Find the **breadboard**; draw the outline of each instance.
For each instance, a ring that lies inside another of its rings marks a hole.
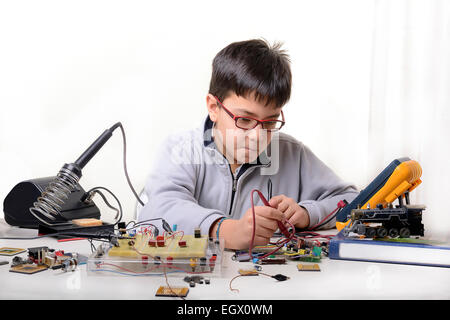
[[[166,275],[181,276],[186,273],[191,274],[204,274],[220,276],[222,271],[223,241],[210,238],[206,236],[184,235],[180,234],[166,235],[165,239],[161,236],[155,238],[148,234],[137,234],[133,237],[124,234],[124,239],[118,239],[118,243],[114,245],[111,243],[105,243],[97,247],[87,261],[87,268],[88,274],[103,275],[141,275]]]
[[[165,240],[165,245],[162,247],[157,246],[153,247],[148,244],[150,236],[143,234],[137,234],[133,240],[125,239],[119,239],[119,247],[114,247],[109,250],[108,255],[111,257],[115,257],[138,258],[142,256],[157,257],[165,258],[170,257],[175,259],[190,258],[198,258],[205,257],[208,244],[208,238],[204,236],[197,238],[193,235],[183,235],[185,236],[178,235]],[[185,247],[180,247],[178,243],[181,239],[187,242]],[[130,245],[130,241],[135,243]]]

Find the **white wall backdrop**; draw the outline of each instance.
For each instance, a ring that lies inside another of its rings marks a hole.
[[[450,221],[445,199],[450,174],[446,171],[449,155],[449,61],[449,6],[447,1],[378,1],[374,0],[270,1],[88,1],[68,2],[58,1],[0,2],[0,197],[2,201],[16,183],[31,178],[55,175],[64,163],[74,161],[97,136],[117,121],[123,122],[128,138],[128,169],[134,185],[140,190],[144,185],[161,138],[175,131],[200,126],[206,115],[205,97],[208,91],[212,60],[217,52],[231,42],[263,37],[269,41],[282,41],[292,60],[293,90],[291,101],[284,108],[287,122],[284,130],[305,143],[343,178],[363,188],[393,159],[400,156],[409,156],[419,161],[424,169],[423,182],[411,199],[427,205],[426,230],[435,234],[449,235]],[[84,170],[81,185],[86,189],[99,185],[107,187],[116,193],[124,205],[126,221],[133,217],[135,201],[123,175],[121,135],[117,132]],[[106,207],[103,216],[109,216]]]

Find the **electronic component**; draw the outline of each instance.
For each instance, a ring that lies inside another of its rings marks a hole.
[[[13,258],[10,270],[12,272],[31,274],[46,270],[49,268],[54,269],[61,269],[64,271],[74,271],[79,263],[80,259],[83,259],[82,264],[86,262],[87,258],[81,255],[74,253],[66,253],[62,250],[56,251],[45,246],[28,248],[28,257],[27,259],[17,256]]]
[[[271,276],[271,277],[279,281],[285,281],[291,278],[289,278],[289,277],[282,274],[278,274]]]
[[[189,274],[200,273],[217,274],[221,273],[222,256],[223,248],[220,241],[216,241],[205,236],[197,237],[194,235],[185,235],[182,231],[179,231],[154,238],[150,233],[136,233],[132,239],[125,234],[123,239],[117,239],[117,246],[112,246],[109,244],[104,244],[98,247],[96,251],[89,257],[87,265],[88,272],[94,272],[97,274],[120,274],[122,275],[133,274],[178,273],[182,271]],[[157,241],[165,243],[162,245],[158,246]],[[181,240],[185,242],[185,246],[180,244]],[[130,241],[135,242],[130,246]]]
[[[21,248],[3,247],[1,248],[0,249],[0,255],[7,256],[13,256],[26,251],[26,249]]]
[[[313,264],[311,265],[307,264],[297,264],[297,267],[298,271],[320,271],[320,268],[318,264]]]
[[[44,271],[48,269],[48,266],[44,264],[38,264],[40,265],[34,264],[19,264],[21,265],[13,266],[11,267],[9,271],[11,272],[27,274],[33,274],[39,272]]]
[[[136,258],[142,255],[157,256],[164,258],[170,257],[177,258],[200,258],[205,256],[205,253],[208,246],[208,238],[203,236],[204,237],[197,238],[191,235],[176,235],[166,241],[163,236],[158,236],[156,240],[147,235],[141,234],[136,234],[134,241],[135,243],[134,248],[130,248],[128,239],[119,239],[119,246],[112,248],[107,252],[109,256]],[[189,245],[185,247],[179,247],[179,242],[182,237]],[[160,242],[161,245],[152,246],[153,241]]]
[[[286,263],[286,259],[284,258],[265,258],[263,259],[257,259],[256,263],[261,265],[272,264],[284,264]]]
[[[239,274],[243,276],[256,276],[260,273],[257,270],[253,269],[239,269]]]
[[[75,271],[78,265],[78,260],[74,258],[70,258],[65,260],[64,260],[58,265],[53,266],[52,268],[53,270],[60,269],[65,272],[70,271]]]
[[[186,297],[189,292],[189,288],[185,287],[176,287],[160,286],[157,291],[155,295],[155,296],[174,297]]]
[[[243,262],[248,261],[250,260],[250,256],[248,252],[243,252],[241,253],[237,252],[232,256],[232,260],[237,261]]]
[[[299,249],[296,251],[284,252],[285,256],[290,260],[309,262],[316,262],[316,263],[321,261],[322,249],[322,247],[314,246],[312,247],[306,247],[303,249]]]
[[[28,259],[26,260],[19,256],[17,256],[13,258],[12,262],[12,266],[15,266],[23,264],[30,264],[34,263],[32,261]]]
[[[189,283],[192,282],[197,283],[201,283],[203,281],[204,277],[196,275],[192,276],[187,276],[183,279],[184,281]]]

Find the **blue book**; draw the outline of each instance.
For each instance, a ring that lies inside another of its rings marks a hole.
[[[329,258],[333,259],[376,262],[419,265],[441,267],[450,267],[450,244],[446,242],[411,238],[375,239],[362,239],[355,237],[344,237],[341,230],[329,243]]]

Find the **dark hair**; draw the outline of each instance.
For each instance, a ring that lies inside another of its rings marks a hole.
[[[276,43],[271,47],[265,40],[257,39],[245,41],[237,42],[232,43],[220,51],[214,58],[212,68],[212,75],[210,83],[209,93],[216,96],[222,101],[231,93],[245,97],[254,92],[256,101],[262,102],[267,106],[272,103],[277,107],[282,107],[290,99],[292,78],[289,57],[284,50],[280,50],[282,43]]]

